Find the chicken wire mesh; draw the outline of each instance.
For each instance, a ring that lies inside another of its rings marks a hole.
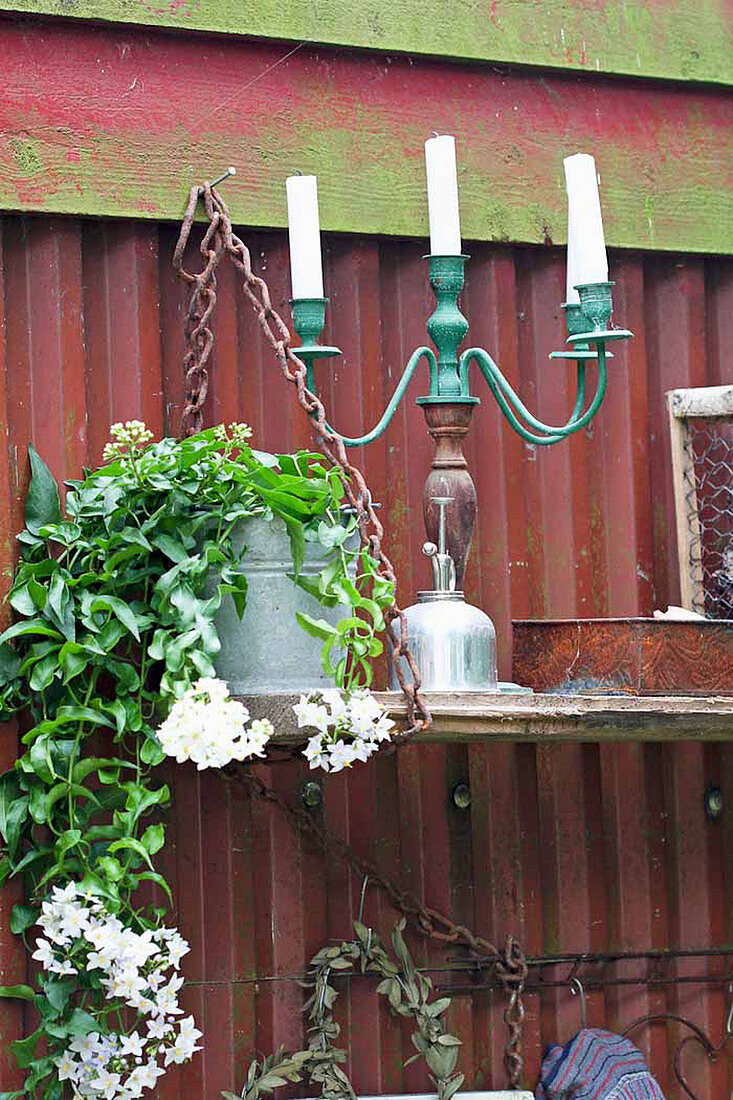
[[[685,493],[687,520],[691,535],[689,564],[691,572],[700,582],[694,589],[693,609],[712,619],[733,619],[733,419],[723,418],[688,419],[685,446],[688,460]]]

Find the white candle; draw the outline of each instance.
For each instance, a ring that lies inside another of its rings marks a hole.
[[[567,301],[578,301],[577,292],[571,297],[572,288],[577,285],[608,281],[608,266],[601,213],[598,181],[594,158],[587,154],[577,154],[564,159],[564,166],[568,200],[568,242]]]
[[[317,176],[291,176],[286,181],[292,295],[294,299],[324,297],[317,185]]]
[[[425,147],[430,235],[430,250],[432,255],[461,255],[461,240],[455,144],[454,136],[442,135],[426,140]]]

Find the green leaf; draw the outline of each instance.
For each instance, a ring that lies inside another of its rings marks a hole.
[[[42,527],[60,523],[62,519],[58,487],[49,469],[30,444],[28,449],[31,471],[31,477],[25,507],[25,521],[27,529],[34,535],[39,535]]]
[[[29,1001],[34,1001],[36,995],[33,989],[26,985],[0,986],[0,998],[19,999]]]
[[[79,829],[69,829],[60,834],[56,842],[55,846],[57,853],[62,854],[78,845],[82,839],[82,831]]]
[[[55,979],[43,977],[42,982],[45,996],[53,1008],[58,1013],[62,1013],[65,1009],[71,994],[76,986],[76,980],[67,978]]]
[[[50,626],[42,618],[36,618],[22,622],[16,623],[3,632],[0,636],[0,645],[16,637],[30,635],[37,635],[54,638],[62,640],[62,636],[58,630]]]
[[[109,846],[109,852],[112,853],[124,849],[130,850],[138,854],[152,869],[152,864],[147,850],[138,840],[132,837],[125,837]]]
[[[286,518],[286,524],[290,542],[295,578],[299,577],[302,567],[305,555],[305,538],[302,523]]]
[[[112,728],[113,724],[102,711],[94,709],[90,707],[78,706],[61,706],[57,712],[57,718],[65,720],[90,722],[97,725],[101,725]]]
[[[188,559],[189,554],[185,547],[181,545],[179,541],[164,533],[157,535],[150,540],[153,546],[160,550],[163,554],[175,563],[180,563]]]
[[[29,754],[31,764],[34,772],[43,783],[50,784],[57,778],[50,753],[48,735],[37,738],[31,747]]]
[[[26,853],[18,863],[14,867],[11,873],[10,877],[14,877],[22,871],[24,871],[30,866],[42,860],[48,860],[52,858],[53,852],[46,847],[41,849],[32,849]]]
[[[124,875],[124,871],[122,865],[113,856],[103,856],[98,859],[94,868],[103,874],[105,878],[115,883],[120,881]]]
[[[141,837],[141,844],[150,855],[154,855],[163,848],[165,841],[165,827],[161,824],[154,824],[147,827]]]
[[[3,687],[12,682],[18,675],[20,664],[20,657],[10,645],[2,645],[0,648],[0,687]]]
[[[68,1034],[75,1037],[85,1035],[91,1032],[99,1030],[99,1023],[94,1017],[80,1008],[76,1008],[72,1014],[68,1026]]]
[[[81,784],[92,772],[113,767],[117,769],[122,768],[134,769],[135,765],[133,763],[116,758],[86,757],[77,763],[74,767],[72,774],[73,783]]]
[[[86,668],[89,662],[89,655],[86,648],[74,642],[67,642],[62,646],[58,657],[59,663],[64,673],[63,682],[65,684],[78,675]]]
[[[15,934],[20,934],[28,928],[36,923],[39,915],[37,910],[31,906],[24,904],[16,904],[11,911],[10,922],[11,931]]]
[[[156,872],[141,872],[132,877],[135,885],[142,881],[149,881],[160,887],[166,894],[172,905],[173,897],[170,888],[163,876]]]
[[[36,663],[34,667],[29,680],[29,684],[32,690],[39,693],[45,691],[50,685],[55,677],[56,673],[59,668],[59,664],[57,652],[53,652]]]
[[[31,1035],[21,1040],[17,1040],[10,1045],[15,1055],[19,1068],[23,1069],[27,1068],[33,1062],[37,1045],[41,1036],[41,1030],[35,1032]]]
[[[90,599],[89,610],[92,614],[101,610],[109,610],[137,641],[141,640],[135,615],[127,604],[116,597],[105,595],[99,595]]]
[[[140,753],[142,762],[152,766],[158,766],[167,756],[161,747],[159,742],[155,735],[148,733],[145,740],[142,745]]]
[[[56,624],[67,639],[71,641],[75,640],[76,621],[73,611],[73,598],[61,574],[58,572],[53,575],[49,588],[48,599],[46,606],[45,613]]]
[[[311,636],[326,641],[337,638],[339,633],[334,626],[323,619],[315,620],[311,616],[301,612],[296,612],[296,619],[303,629]]]
[[[12,771],[0,776],[0,832],[6,844],[13,855],[17,844],[28,813],[28,797],[21,789],[16,776]]]

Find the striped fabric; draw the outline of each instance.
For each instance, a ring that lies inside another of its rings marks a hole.
[[[642,1054],[629,1040],[600,1029],[582,1029],[577,1036],[563,1047],[557,1045],[549,1048],[543,1060],[540,1080],[536,1092],[536,1100],[664,1100],[663,1094],[650,1072]]]

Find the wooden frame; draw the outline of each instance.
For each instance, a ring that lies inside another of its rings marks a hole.
[[[733,418],[733,386],[670,390],[666,395],[669,415],[673,480],[681,596],[681,606],[691,610],[699,610],[704,604],[704,595],[702,561],[695,553],[695,548],[700,546],[701,538],[693,462],[687,443],[689,436],[689,421],[693,419]]]

